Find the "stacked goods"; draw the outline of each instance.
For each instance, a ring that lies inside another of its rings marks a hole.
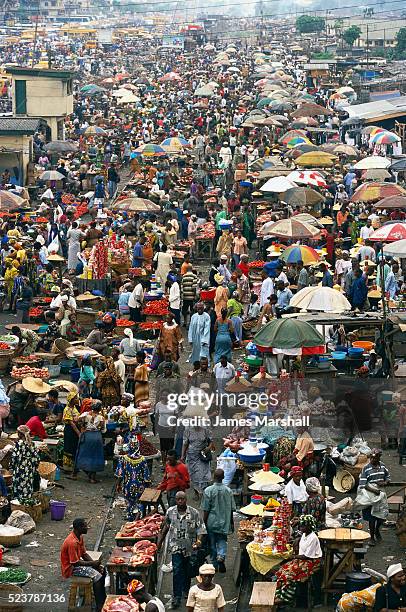
[[[162,325],[163,325],[163,321],[154,321],[150,322],[143,322],[139,323],[138,328],[142,330],[150,330],[161,329]]]
[[[12,368],[11,375],[13,378],[17,378],[22,379],[26,377],[30,377],[44,379],[42,380],[49,378],[49,372],[47,368],[35,368],[27,365],[20,368],[15,366]]]
[[[86,203],[84,202],[82,202],[77,205],[75,210],[74,213],[74,218],[75,220],[80,218],[88,213],[88,207]]]
[[[134,322],[127,319],[117,319],[116,321],[116,325],[119,327],[130,327],[134,325],[135,324]]]
[[[130,596],[118,595],[120,596],[115,597],[104,604],[103,612],[139,612],[139,604]]]
[[[213,222],[208,222],[198,227],[196,238],[196,239],[200,240],[205,239],[214,239],[215,235],[215,226]]]
[[[225,448],[229,448],[230,450],[234,452],[238,452],[243,446],[246,441],[247,441],[246,438],[242,437],[235,433],[231,433],[225,438],[223,438],[224,446]]]
[[[132,548],[132,555],[129,563],[131,566],[146,565],[151,565],[154,561],[157,550],[157,545],[147,540],[141,540],[135,544]]]
[[[115,233],[108,239],[108,247],[110,262],[116,265],[128,265],[129,257],[128,251],[128,247],[127,243],[125,239],[117,240]]]
[[[288,545],[290,537],[290,530],[291,506],[286,498],[283,498],[279,507],[275,508],[275,512],[272,525],[275,529],[275,548],[276,552],[286,552],[288,549]]]
[[[156,513],[147,517],[131,522],[125,523],[121,529],[117,537],[128,538],[149,538],[156,537],[160,531],[164,518],[161,514]]]
[[[44,311],[44,310],[42,307],[38,306],[37,307],[33,307],[29,309],[29,314],[30,318],[36,318],[41,317]]]
[[[4,342],[0,342],[0,351],[10,350],[11,349],[10,345]]]
[[[248,268],[261,268],[264,266],[266,262],[262,260],[256,260],[248,263]]]
[[[159,300],[154,300],[147,303],[143,311],[145,315],[155,315],[164,316],[168,314],[169,308],[169,303],[167,299],[161,299]]]
[[[239,541],[244,541],[253,538],[255,532],[262,529],[263,518],[259,517],[254,517],[251,519],[244,519],[240,521],[238,528],[238,537]]]
[[[157,450],[151,443],[142,436],[141,437],[139,441],[140,454],[146,457],[156,455],[158,451]]]
[[[92,279],[104,279],[108,271],[108,256],[109,250],[107,245],[104,241],[100,241],[93,246],[89,260],[89,266],[92,270]]]

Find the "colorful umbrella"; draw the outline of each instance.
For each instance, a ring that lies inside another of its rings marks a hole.
[[[356,170],[379,169],[385,169],[389,167],[391,163],[390,159],[380,156],[376,155],[372,155],[362,159],[355,164],[354,167]]]
[[[380,200],[386,197],[398,195],[406,195],[406,191],[401,186],[394,183],[388,183],[373,182],[369,183],[365,183],[356,189],[351,199],[352,202],[372,202]]]
[[[329,153],[319,151],[317,152],[311,152],[305,153],[296,159],[296,164],[300,166],[317,167],[333,167],[334,163],[337,158]]]
[[[65,176],[59,172],[55,170],[48,170],[50,171],[45,171],[40,175],[40,179],[44,181],[59,181],[65,179]]]
[[[182,137],[171,137],[173,138],[168,138],[163,141],[160,146],[175,150],[181,150],[185,147],[189,147],[191,146],[189,142],[189,141]]]
[[[83,132],[83,134],[88,136],[91,135],[107,136],[107,132],[102,128],[98,126],[94,125],[90,125],[90,126],[86,128]]]
[[[385,197],[374,205],[374,209],[406,209],[406,196],[398,196],[396,195],[394,196]]]
[[[106,89],[95,84],[84,85],[80,90],[80,93],[84,95],[90,96],[95,95],[106,92],[107,91]]]
[[[147,157],[155,157],[167,155],[167,153],[161,146],[151,143],[147,143],[149,144],[144,144],[139,147],[135,149],[135,153]]]
[[[361,133],[364,135],[373,135],[379,132],[383,132],[385,131],[384,128],[382,128],[378,126],[371,126],[371,125],[363,128]]]
[[[304,265],[309,265],[318,262],[320,258],[316,250],[311,247],[304,245],[293,245],[286,248],[281,255],[280,258],[287,263],[296,263],[302,260]]]
[[[302,239],[307,238],[314,239],[320,235],[320,229],[313,226],[305,222],[299,221],[294,217],[283,219],[275,222],[268,222],[263,225],[262,230],[263,233],[282,238],[289,238]]]
[[[161,82],[172,82],[181,81],[182,79],[182,77],[177,73],[172,71],[167,73],[163,76],[158,79]]]
[[[290,130],[286,132],[279,138],[278,142],[282,144],[285,144],[291,140],[296,137],[305,138],[306,138],[306,131],[304,130],[296,129],[294,130]]]
[[[254,336],[253,341],[259,348],[271,348],[273,353],[283,353],[291,355],[310,354],[323,354],[325,351],[325,342],[323,337],[311,324],[299,319],[291,318],[283,318],[279,319],[274,319],[267,324]]]
[[[351,304],[341,292],[335,289],[327,287],[311,286],[313,287],[306,287],[297,292],[292,298],[289,305],[302,310],[326,312],[333,312],[337,313],[351,310]]]
[[[287,147],[289,148],[293,148],[301,144],[311,145],[312,144],[310,140],[303,136],[295,136],[283,144]]]
[[[323,188],[328,188],[324,177],[321,173],[316,171],[302,170],[298,170],[290,173],[287,178],[295,183],[313,186]]]
[[[396,222],[388,222],[378,229],[373,232],[368,240],[382,242],[394,242],[399,240],[406,239],[406,223]]]
[[[400,141],[400,137],[395,134],[391,132],[379,132],[372,137],[371,142],[372,143],[378,145],[384,145],[393,144]]]

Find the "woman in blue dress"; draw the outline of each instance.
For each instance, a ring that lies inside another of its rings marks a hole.
[[[214,363],[218,363],[224,354],[230,362],[232,357],[232,343],[233,325],[231,320],[227,316],[227,308],[223,308],[221,311],[220,317],[216,320],[214,329],[216,334],[215,346]]]
[[[79,439],[76,460],[76,471],[83,470],[88,476],[90,483],[94,484],[98,482],[96,479],[96,473],[104,470],[105,461],[104,456],[104,448],[102,434],[105,430],[105,420],[101,413],[102,405],[101,401],[97,400],[93,400],[91,410],[80,415],[79,420],[85,423],[85,429],[81,434]]]
[[[138,501],[144,490],[151,485],[151,477],[145,457],[140,454],[139,443],[137,437],[132,435],[125,447],[125,455],[120,456],[115,474],[120,480],[119,487],[121,483],[124,496],[127,502],[128,514],[128,520],[133,520],[138,510]]]

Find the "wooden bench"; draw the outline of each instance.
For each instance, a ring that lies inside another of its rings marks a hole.
[[[144,510],[143,515],[149,514],[153,508],[154,512],[158,512],[158,508],[160,505],[165,514],[166,510],[162,497],[162,491],[158,489],[150,488],[146,488],[143,492],[139,499],[139,503],[143,504]]]
[[[277,585],[276,582],[254,582],[250,599],[249,604],[251,612],[273,612],[276,608],[275,603],[274,603]]]
[[[405,502],[405,488],[397,491],[393,494],[388,497],[389,513],[396,513],[398,518],[402,507]]]
[[[68,612],[92,612],[93,585],[92,578],[73,576],[71,580],[68,604]]]

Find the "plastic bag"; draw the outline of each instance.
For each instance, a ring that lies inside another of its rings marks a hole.
[[[230,451],[227,450],[218,457],[217,462],[217,468],[224,470],[224,477],[223,484],[229,485],[233,479],[234,475],[236,471],[236,459],[234,454]]]
[[[24,533],[28,533],[36,529],[36,525],[34,521],[31,516],[24,512],[19,510],[16,510],[11,513],[5,524],[24,530]]]
[[[47,248],[48,248],[48,253],[51,254],[56,254],[58,253],[60,249],[60,245],[59,238],[60,237],[56,236],[55,237],[51,242]]]

